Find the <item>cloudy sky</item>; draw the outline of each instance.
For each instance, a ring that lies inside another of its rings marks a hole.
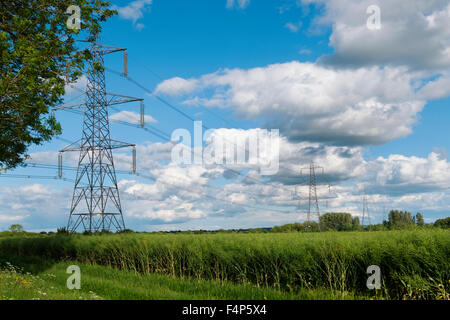
[[[379,223],[390,209],[403,209],[424,214],[427,223],[448,216],[450,211],[450,165],[447,153],[450,149],[450,3],[446,0],[279,0],[267,1],[245,0],[137,0],[111,1],[120,14],[105,25],[101,40],[106,44],[128,48],[128,69],[130,75],[140,86],[112,72],[107,73],[107,91],[145,98],[146,130],[123,123],[139,124],[139,103],[123,105],[110,110],[112,138],[137,144],[139,176],[128,174],[132,161],[129,149],[115,152],[121,198],[127,227],[141,231],[264,227],[302,221],[306,218],[308,187],[308,167],[311,161],[324,169],[317,169],[318,194],[321,213],[343,211],[362,216],[362,195],[367,194],[371,222]],[[9,172],[33,178],[0,178],[0,229],[6,229],[10,224],[20,223],[28,230],[53,230],[66,224],[73,190],[74,169],[63,170],[65,180],[41,179],[35,176],[56,177],[57,151],[81,136],[82,116],[58,111],[57,116],[63,127],[61,139],[30,149],[31,162],[39,165]],[[260,167],[252,163],[179,164],[171,154],[190,145],[190,141],[171,141],[171,136],[178,128],[191,133],[194,156],[222,141],[234,141],[262,132],[262,141],[275,144],[280,150],[264,149],[267,158],[279,160],[277,174],[263,175]],[[67,103],[82,101],[86,78],[67,88]],[[106,57],[107,68],[122,71],[122,56]],[[202,122],[202,133],[211,128],[201,144],[195,138],[193,120]],[[77,165],[78,154],[64,153],[64,164],[70,168]],[[277,138],[267,135],[271,130],[280,130]]]

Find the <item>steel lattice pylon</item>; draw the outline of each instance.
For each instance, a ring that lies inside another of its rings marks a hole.
[[[67,230],[75,233],[80,227],[85,231],[94,232],[115,230],[120,231],[125,229],[125,225],[122,210],[113,158],[113,149],[128,147],[135,147],[135,145],[110,139],[110,128],[108,114],[108,105],[137,101],[141,101],[141,113],[143,113],[143,99],[114,94],[106,94],[106,88],[104,66],[104,55],[113,52],[124,51],[125,64],[124,73],[126,77],[126,53],[125,49],[106,46],[101,45],[97,36],[89,48],[92,56],[88,63],[86,98],[85,105],[59,107],[55,110],[85,108],[84,114],[82,138],[78,141],[68,146],[60,151],[60,168],[62,161],[62,152],[75,151],[80,152]],[[135,158],[133,158],[133,170],[135,173]],[[134,148],[132,156],[136,157]]]
[[[362,198],[363,206],[362,223],[360,224],[365,225],[365,219],[367,219],[369,227],[370,225],[370,219],[368,203],[367,195],[364,188],[363,193],[363,200]]]
[[[311,220],[311,214],[315,214],[317,218],[319,225],[319,231],[320,229],[320,213],[318,201],[317,192],[316,169],[322,169],[322,175],[324,171],[323,167],[316,166],[312,160],[308,168],[302,168],[299,173],[302,174],[302,170],[309,170],[309,195],[308,200],[307,219],[308,227]]]

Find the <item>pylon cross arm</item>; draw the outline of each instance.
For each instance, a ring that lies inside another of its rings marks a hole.
[[[125,148],[128,147],[133,147],[137,146],[135,144],[131,144],[129,143],[123,142],[116,140],[110,139],[111,144],[111,149]]]
[[[86,108],[86,106],[83,102],[83,104],[72,105],[68,106],[63,105],[56,107],[55,106],[52,110],[54,111],[63,110],[70,110],[77,109]]]
[[[122,51],[126,51],[128,49],[124,48],[117,47],[105,45],[101,44],[103,45],[99,45],[95,48],[99,51],[104,55],[108,54]]]
[[[144,100],[145,99],[134,97],[128,96],[112,93],[107,93],[107,96],[109,96],[108,100],[106,105],[108,106],[122,104],[134,102],[143,102]],[[59,106],[52,109],[54,111],[62,110],[66,110],[83,109],[89,107],[84,103],[81,104],[69,105],[68,106],[64,105]]]
[[[67,146],[59,151],[60,153],[76,151],[85,151],[95,149],[116,149],[130,147],[136,147],[136,145],[116,140],[110,139],[110,144],[105,146],[105,145],[94,146],[94,147],[87,145],[82,145],[81,143],[81,139],[80,139],[75,142]]]
[[[81,140],[83,139],[80,139],[65,147],[59,151],[60,153],[74,151],[80,151],[81,149]]]
[[[112,105],[123,104],[127,103],[140,101],[141,103],[145,99],[128,96],[117,94],[112,93],[108,93],[106,94],[110,97],[107,102],[107,105]]]

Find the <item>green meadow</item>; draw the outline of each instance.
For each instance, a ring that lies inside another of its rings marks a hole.
[[[131,271],[114,269],[110,267],[88,264],[81,264],[77,262],[61,262],[53,264],[45,271],[41,271],[35,264],[38,260],[34,260],[30,266],[30,260],[26,264],[28,268],[37,267],[35,273],[7,265],[0,273],[0,299],[11,300],[25,299],[38,300],[127,300],[131,299],[136,300],[214,300],[227,299],[250,300],[269,300],[312,299],[320,298],[325,299],[354,299],[355,297],[348,295],[343,296],[338,294],[332,295],[326,290],[305,290],[295,293],[283,292],[273,288],[259,288],[249,284],[237,284],[226,282],[219,282],[212,280],[203,280],[181,279],[159,274],[139,274]],[[67,267],[75,264],[80,266],[82,277],[80,290],[67,290],[66,281],[69,276],[66,272]]]
[[[358,232],[341,232],[233,233],[189,234],[139,233],[84,235],[42,235],[0,236],[0,260],[2,271],[0,278],[0,299],[15,299],[209,299],[449,299],[450,269],[450,232],[442,229],[416,229],[409,230]],[[81,267],[82,290],[67,290],[66,285],[66,267],[75,263]],[[366,271],[370,265],[378,265],[381,271],[381,290],[369,290],[366,285],[369,275]]]

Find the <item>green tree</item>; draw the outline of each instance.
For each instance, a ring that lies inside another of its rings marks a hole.
[[[424,219],[422,214],[421,213],[417,213],[415,217],[415,221],[418,226],[423,226],[424,224]]]
[[[412,219],[411,213],[407,212],[408,211],[391,210],[389,213],[389,227],[392,229],[402,229],[407,228],[414,224],[413,217]]]
[[[60,227],[62,228],[57,228],[57,232],[55,233],[60,234],[67,234],[69,233],[66,227]]]
[[[356,231],[361,229],[359,217],[354,217],[352,220],[352,229]]]
[[[450,227],[450,217],[446,217],[448,218],[438,219],[436,220],[434,224],[435,227],[439,227],[445,229],[449,229]]]
[[[18,224],[14,224],[10,226],[9,229],[10,232],[18,233],[19,232],[23,232],[24,230],[22,226],[23,225]]]
[[[310,222],[305,222],[303,223],[298,231],[309,232],[317,232],[321,230],[320,228],[321,228],[317,222],[313,221],[308,221]]]
[[[9,0],[0,2],[0,164],[0,168],[13,168],[22,164],[27,157],[27,150],[30,145],[43,143],[61,132],[60,126],[50,112],[52,107],[61,103],[65,92],[65,78],[72,82],[80,77],[85,62],[90,56],[88,50],[78,51],[76,38],[84,34],[93,35],[100,32],[100,23],[113,15],[115,11],[108,9],[110,2],[99,0]],[[67,22],[71,15],[65,12],[71,4],[80,7],[81,30],[67,28]]]
[[[351,214],[347,213],[327,213],[321,216],[320,217],[320,222],[321,228],[323,231],[330,230],[340,231],[351,230],[353,227],[353,223]]]

